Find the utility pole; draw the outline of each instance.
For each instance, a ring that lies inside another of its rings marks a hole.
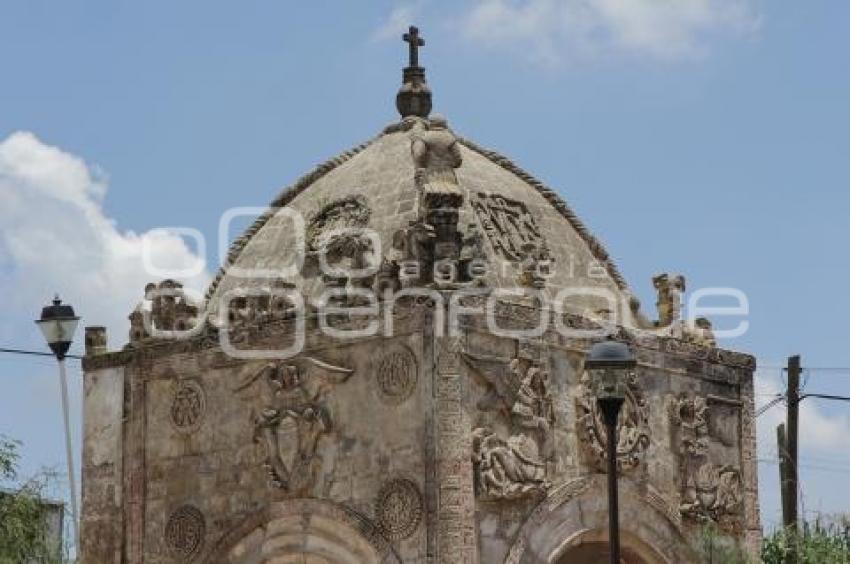
[[[784,423],[777,425],[777,449],[779,461],[779,467],[781,502],[782,517],[783,527],[788,525],[790,513],[790,497],[788,489],[789,485],[788,476],[788,472],[789,462],[787,454],[788,445]]]
[[[786,468],[787,478],[788,512],[785,518],[784,526],[791,539],[788,564],[796,564],[798,560],[797,548],[798,538],[798,500],[799,482],[798,467],[799,408],[800,396],[799,383],[801,370],[800,355],[788,357],[787,374],[787,443],[786,456],[787,464]]]

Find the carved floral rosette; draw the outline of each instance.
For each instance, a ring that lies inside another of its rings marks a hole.
[[[195,556],[203,543],[206,529],[204,516],[199,509],[192,505],[183,505],[175,510],[170,516],[165,526],[164,535],[165,544],[175,557],[185,560],[189,560]]]
[[[388,539],[399,540],[407,538],[414,534],[421,522],[424,509],[422,496],[416,483],[406,478],[397,478],[386,482],[379,491],[375,504],[376,520],[379,528]]]
[[[648,403],[642,390],[638,384],[637,375],[633,373],[627,377],[626,396],[619,418],[617,432],[618,443],[617,450],[617,467],[620,472],[631,470],[639,466],[650,443],[649,412]],[[576,400],[577,418],[577,432],[584,451],[599,470],[605,471],[607,461],[606,444],[606,430],[603,418],[594,395],[589,375],[585,373],[582,377],[579,394]]]

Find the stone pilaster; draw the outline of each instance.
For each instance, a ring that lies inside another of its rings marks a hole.
[[[744,374],[741,380],[741,464],[744,493],[744,518],[746,550],[755,560],[759,559],[761,543],[760,511],[758,497],[757,453],[753,377],[753,371]]]
[[[461,374],[459,351],[460,339],[456,337],[440,337],[434,339],[436,360],[437,437],[438,547],[438,561],[445,564],[454,563],[473,564],[478,561],[475,516],[475,505],[471,448],[471,431],[468,419],[463,410],[463,382]]]
[[[145,371],[139,362],[127,369],[125,381],[125,418],[123,439],[124,455],[123,465],[124,473],[124,483],[123,488],[126,493],[124,497],[124,539],[125,561],[129,564],[141,563],[144,559],[145,503],[146,480],[145,467],[145,421],[146,417],[145,400]]]

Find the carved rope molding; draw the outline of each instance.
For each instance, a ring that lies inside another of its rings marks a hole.
[[[280,191],[278,195],[269,205],[269,209],[261,215],[236,239],[230,245],[224,265],[220,268],[211,282],[204,297],[205,303],[210,300],[229,267],[236,261],[247,244],[256,233],[276,214],[278,209],[291,203],[294,198],[299,195],[315,182],[339,166],[348,161],[371,145],[383,135],[382,133],[316,166],[313,170],[302,176],[294,183]]]
[[[271,203],[268,210],[264,213],[231,244],[225,262],[209,285],[205,297],[207,301],[212,297],[226,271],[238,258],[250,239],[275,215],[276,209],[285,206],[316,181],[364,150],[382,136],[411,128],[414,120],[406,120],[400,123],[388,126],[383,132],[369,140],[322,163],[288,187],[283,189]],[[628,285],[608,253],[568,204],[551,189],[526,171],[498,152],[486,149],[463,137],[457,136],[458,142],[515,175],[538,191],[567,220],[589,247],[593,256],[603,264],[620,289],[628,291]]]
[[[619,288],[625,291],[629,291],[628,285],[608,253],[599,241],[570,207],[556,192],[506,157],[495,151],[486,149],[463,137],[458,136],[458,141],[467,148],[483,156],[495,164],[510,172],[535,189],[569,222],[589,248],[593,256],[602,263]]]

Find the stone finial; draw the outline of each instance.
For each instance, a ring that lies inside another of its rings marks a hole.
[[[432,95],[425,78],[425,69],[419,65],[418,56],[419,47],[425,46],[424,40],[419,34],[418,27],[410,26],[409,31],[402,36],[403,41],[409,43],[409,65],[403,69],[403,82],[397,94],[396,101],[397,109],[403,118],[414,116],[424,118],[428,116],[432,107]]]
[[[108,352],[107,345],[107,332],[105,326],[89,326],[85,328],[85,350],[86,356],[93,356],[103,354]]]
[[[682,296],[685,291],[685,278],[680,275],[664,273],[652,277],[653,284],[657,291],[657,300],[658,320],[657,325],[660,327],[666,327],[670,326],[681,319]]]

